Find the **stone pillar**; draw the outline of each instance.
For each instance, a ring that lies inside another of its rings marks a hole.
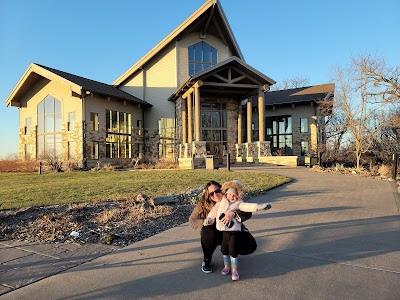
[[[195,109],[194,107],[195,115],[195,141],[198,142],[200,141],[201,132],[201,128],[200,119],[201,119],[200,112],[200,93],[199,88],[200,86],[197,82],[194,87]]]
[[[241,102],[239,102],[238,115],[238,137],[237,141],[239,141],[236,143],[241,144],[242,142],[242,107]]]
[[[264,87],[263,87],[259,89],[258,94],[258,103],[259,123],[259,141],[261,142],[265,141],[265,121],[264,112],[265,108],[264,99]]]
[[[187,112],[188,120],[188,128],[187,130],[188,134],[188,138],[187,142],[190,143],[193,141],[193,121],[192,102],[192,95],[190,92],[187,96],[187,106],[188,114]]]
[[[251,98],[248,98],[247,107],[247,143],[251,143],[252,141],[252,102]]]
[[[183,99],[182,104],[182,110],[181,114],[182,122],[182,144],[188,143],[187,142],[187,119],[186,121],[187,114],[185,102],[186,99]]]

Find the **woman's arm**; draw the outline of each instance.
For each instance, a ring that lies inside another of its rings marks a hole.
[[[203,219],[199,218],[199,215],[198,208],[196,205],[192,212],[189,218],[189,225],[194,229],[198,229],[202,227],[203,223]]]

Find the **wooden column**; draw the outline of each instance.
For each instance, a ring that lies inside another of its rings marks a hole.
[[[192,102],[192,95],[190,92],[187,96],[187,102],[188,120],[188,130],[187,128],[188,136],[188,143],[191,143],[193,140],[193,121]]]
[[[188,143],[187,142],[187,119],[186,121],[187,116],[186,107],[185,103],[186,99],[183,99],[182,102],[182,110],[181,114],[182,122],[182,144]]]
[[[247,142],[250,143],[252,142],[252,99],[250,98],[248,98],[247,103]]]
[[[201,80],[194,85],[194,95],[195,105],[194,109],[195,115],[195,140],[196,142],[200,141],[201,137],[201,126],[200,119],[201,121],[200,102],[200,92],[199,88],[202,84]]]
[[[240,144],[242,143],[242,107],[241,102],[239,102],[238,115],[238,134],[237,143]]]
[[[259,123],[259,141],[265,141],[265,123],[264,112],[265,108],[264,99],[264,87],[263,87],[259,89],[258,94],[258,103]]]

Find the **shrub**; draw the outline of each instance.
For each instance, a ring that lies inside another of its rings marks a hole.
[[[37,172],[39,167],[39,163],[37,161],[31,160],[24,160],[10,159],[6,159],[4,160],[0,160],[0,172]]]
[[[392,168],[390,166],[383,164],[379,167],[378,173],[379,171],[380,176],[389,178],[390,177],[392,176]]]

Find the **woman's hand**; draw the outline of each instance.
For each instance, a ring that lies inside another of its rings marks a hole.
[[[230,224],[231,221],[234,217],[234,212],[232,211],[227,211],[229,212],[225,212],[225,216],[221,219],[221,222],[225,225]]]

